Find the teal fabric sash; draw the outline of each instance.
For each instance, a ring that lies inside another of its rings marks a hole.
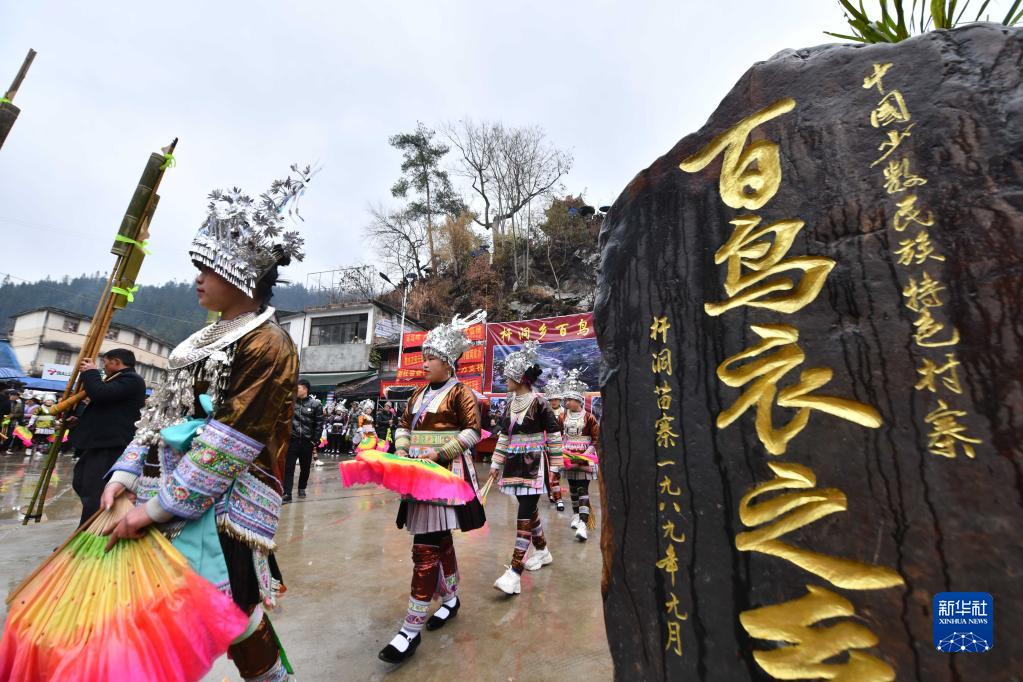
[[[197,519],[186,523],[172,543],[185,557],[194,571],[222,591],[229,592],[230,586],[227,568],[217,529],[215,507],[211,507]],[[181,454],[187,452],[197,432],[209,420],[196,418],[161,430],[160,434],[165,444]],[[212,401],[208,395],[202,394],[199,398],[200,404],[207,415],[212,415],[213,411]]]

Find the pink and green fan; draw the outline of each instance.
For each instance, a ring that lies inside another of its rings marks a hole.
[[[347,487],[360,484],[375,484],[418,500],[426,501],[442,499],[454,499],[467,502],[476,497],[473,486],[443,466],[429,460],[410,458],[374,450],[359,451],[355,459],[341,463],[340,468],[343,484]]]
[[[152,526],[141,540],[120,540],[108,553],[105,549],[108,539],[100,533],[117,522],[133,505],[122,496],[110,511],[101,511],[54,552],[8,598],[9,610],[0,646],[0,680],[40,681],[163,680],[199,680],[246,628],[247,618],[228,596],[194,572],[180,552]]]
[[[33,438],[32,432],[23,425],[18,425],[13,430],[12,435],[17,438],[27,447],[31,445]]]

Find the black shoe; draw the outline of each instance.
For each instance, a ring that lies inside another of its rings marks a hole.
[[[399,652],[396,648],[389,644],[378,653],[378,657],[383,661],[396,664],[402,663],[413,655],[421,642],[421,636],[417,633],[413,638],[409,639],[405,633],[399,631],[398,634],[404,637],[409,641],[409,645],[405,652]]]
[[[562,512],[566,509],[563,502],[559,500],[556,504],[556,508],[558,512]]]
[[[307,494],[305,489],[299,489],[298,491],[298,495],[300,498],[304,498],[308,495]]]
[[[441,608],[448,608],[448,615],[445,617],[440,617],[435,614],[430,617],[426,624],[426,629],[432,631],[442,628],[447,622],[456,617],[461,604],[460,600],[456,600],[456,604],[452,607],[441,606]]]
[[[285,493],[282,497],[282,504],[286,504],[292,502],[292,495],[289,493]]]

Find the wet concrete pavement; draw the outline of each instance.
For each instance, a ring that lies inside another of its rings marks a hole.
[[[463,603],[458,617],[442,630],[423,633],[423,642],[414,657],[398,668],[377,660],[377,652],[393,637],[405,614],[411,570],[411,536],[394,526],[397,496],[375,487],[342,488],[335,459],[312,471],[307,497],[285,506],[278,534],[278,558],[289,590],[272,618],[300,680],[567,680],[572,679],[609,680],[612,676],[599,590],[600,556],[596,530],[587,544],[574,541],[570,512],[558,513],[543,499],[540,509],[554,563],[537,572],[524,573],[521,596],[507,597],[491,586],[510,561],[514,537],[515,499],[493,491],[487,502],[488,525],[476,532],[455,534]],[[60,457],[42,523],[21,527],[18,510],[28,504],[42,462],[0,454],[0,588],[6,594],[73,531],[81,509],[71,487],[72,460]],[[216,663],[206,680],[240,679],[233,665],[224,658]],[[594,508],[601,508],[596,483],[590,486]]]

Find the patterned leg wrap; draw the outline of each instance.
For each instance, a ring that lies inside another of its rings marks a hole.
[[[241,641],[229,647],[228,652],[243,679],[264,682],[275,682],[286,679],[287,674],[282,665],[279,655],[277,641],[269,621],[264,615],[252,635]]]
[[[430,600],[424,601],[411,597],[410,596],[407,614],[401,629],[409,633],[413,636],[421,631],[428,618],[428,611],[430,604]]]
[[[552,488],[551,486],[552,496],[555,502],[561,501],[562,497],[562,491],[560,483],[561,481],[561,475],[559,471],[551,474]]]
[[[586,524],[589,520],[590,515],[589,498],[588,493],[587,493],[580,496],[580,504],[579,508],[580,520]]]
[[[452,536],[449,534],[440,541],[439,554],[440,569],[438,577],[438,587],[437,594],[443,602],[457,596],[459,580],[458,566]]]
[[[532,534],[532,519],[519,519],[517,522],[517,528],[515,546],[511,563],[512,570],[520,574],[524,571],[524,559],[529,546]]]
[[[414,601],[429,603],[432,599],[438,584],[438,578],[440,570],[440,548],[434,545],[414,544],[412,548],[413,572],[411,584],[411,596]]]
[[[542,550],[546,547],[546,543],[543,531],[542,522],[539,517],[538,512],[535,510],[530,521],[530,526],[532,543],[537,550]]]
[[[576,481],[569,480],[570,488],[570,493],[573,512],[577,514],[580,513],[580,492],[579,487]]]

